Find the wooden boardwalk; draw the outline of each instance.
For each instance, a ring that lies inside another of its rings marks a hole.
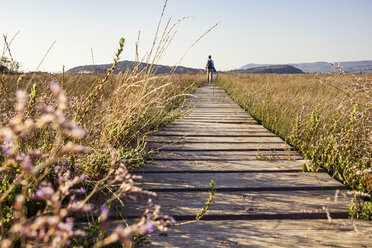
[[[230,99],[222,89],[211,85],[205,85],[194,93],[193,102],[197,105],[191,114],[160,131],[154,136],[148,138],[149,146],[161,150],[154,158],[154,163],[137,172],[143,175],[142,187],[158,193],[158,197],[152,201],[162,206],[162,212],[173,216],[178,222],[193,219],[207,200],[210,179],[216,182],[216,194],[210,210],[200,222],[191,224],[171,227],[167,234],[155,233],[151,236],[149,247],[367,247],[372,245],[372,223],[365,221],[353,221],[348,218],[347,209],[350,198],[345,187],[325,173],[302,173],[304,161],[302,157],[287,145],[278,137],[257,123],[253,118]],[[131,216],[141,215],[141,211],[134,206],[128,206],[127,214]],[[328,213],[331,219],[327,218]]]

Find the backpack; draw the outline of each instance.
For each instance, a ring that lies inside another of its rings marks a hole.
[[[212,61],[213,60],[208,60],[207,63],[207,67],[208,69],[212,69],[213,68]]]

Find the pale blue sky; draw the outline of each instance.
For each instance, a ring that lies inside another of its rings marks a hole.
[[[175,64],[193,42],[210,27],[221,20],[220,25],[199,42],[188,54],[181,64],[188,67],[203,68],[208,54],[212,55],[218,70],[226,70],[240,67],[248,63],[285,63],[327,61],[372,60],[372,1],[368,0],[198,0],[169,0],[164,21],[171,16],[176,20],[185,16],[195,16],[194,19],[186,20],[178,26],[175,38],[160,63],[171,65]],[[56,44],[43,63],[41,70],[59,72],[65,64],[66,69],[79,65],[92,64],[91,49],[92,47],[96,64],[110,63],[120,37],[126,37],[126,45],[122,59],[134,60],[137,32],[141,30],[140,55],[144,55],[150,48],[164,1],[160,0],[34,0],[0,0],[0,33],[10,36],[21,31],[11,47],[14,59],[20,61],[24,71],[35,70],[50,45],[56,40]]]

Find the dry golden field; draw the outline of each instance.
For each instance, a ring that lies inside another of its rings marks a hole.
[[[361,195],[367,202],[358,206],[351,204],[351,212],[360,217],[372,219],[372,205],[368,196],[372,193],[371,171],[372,153],[372,74],[356,75],[336,74],[326,75],[303,74],[299,75],[257,75],[223,74],[218,76],[216,82],[228,92],[239,104],[264,125],[298,150],[311,164],[304,165],[304,171],[315,171],[322,167],[329,171],[330,175],[341,181]]]
[[[65,217],[80,214],[101,214],[101,220],[112,203],[122,204],[121,199],[133,194],[151,194],[135,186],[133,182],[139,178],[129,175],[128,169],[143,165],[150,154],[144,150],[146,143],[137,141],[160,126],[170,122],[187,111],[187,105],[182,112],[178,107],[183,106],[186,95],[202,84],[203,80],[202,75],[159,75],[142,71],[133,71],[115,75],[109,72],[105,75],[53,74],[0,74],[0,104],[1,114],[0,137],[2,144],[0,151],[0,212],[1,226],[0,239],[4,239],[5,244],[19,242],[19,235],[27,236],[29,240],[33,240],[32,230],[48,228],[51,220],[70,227],[71,231],[55,229],[53,233],[44,234],[54,240],[61,235],[66,235],[66,240],[58,241],[65,244],[73,240],[77,244],[104,246],[105,242],[100,243],[94,230],[99,221],[83,230],[91,234],[85,240],[73,239],[73,220]],[[151,222],[160,228],[164,227],[173,220],[162,216],[149,204],[148,211],[155,211],[155,215],[135,225],[118,230],[129,234],[121,239],[128,245],[136,233],[149,232],[143,228]],[[104,192],[107,197],[101,210],[90,203],[93,195]],[[21,235],[17,228],[22,226],[25,233]]]

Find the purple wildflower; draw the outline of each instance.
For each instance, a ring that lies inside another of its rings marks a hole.
[[[5,155],[10,155],[11,153],[10,149],[6,148],[3,144],[2,146],[2,153]]]
[[[50,186],[46,186],[48,187],[43,187],[39,188],[39,189],[35,194],[35,198],[44,199],[48,199],[55,193],[52,187]]]
[[[107,220],[109,211],[107,207],[105,206],[104,206],[101,208],[100,217],[101,222],[103,222]]]
[[[58,173],[61,168],[61,166],[59,165],[55,166],[54,169],[55,173]]]
[[[155,230],[155,225],[152,221],[148,221],[147,223],[146,221],[145,228],[145,232],[148,233],[153,233]]]

